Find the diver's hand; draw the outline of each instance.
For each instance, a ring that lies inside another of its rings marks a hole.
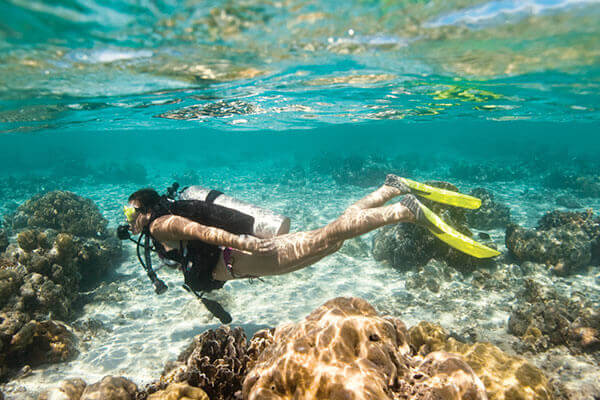
[[[254,254],[263,255],[272,255],[277,251],[277,247],[273,239],[262,239],[251,236],[245,235],[240,235],[243,246],[239,248]]]

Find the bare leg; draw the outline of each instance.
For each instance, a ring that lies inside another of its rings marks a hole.
[[[275,256],[258,256],[236,252],[234,266],[235,273],[242,276],[247,275],[258,276],[275,275],[291,272],[315,263],[324,257],[333,253],[339,249],[345,240],[358,236],[385,225],[401,222],[414,222],[414,216],[406,207],[399,203],[386,206],[381,206],[394,197],[403,194],[399,189],[384,185],[353,204],[337,219],[324,227],[306,232],[299,232],[278,236],[273,239],[278,249]],[[223,280],[232,279],[231,275],[227,273],[221,260],[214,273],[215,279]]]

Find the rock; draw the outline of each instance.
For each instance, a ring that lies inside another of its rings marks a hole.
[[[573,209],[578,208],[582,208],[582,206],[575,196],[571,195],[560,195],[556,197],[556,204],[563,207]]]
[[[415,357],[411,354],[408,332],[400,320],[379,317],[375,311],[365,300],[353,298],[337,298],[327,302],[298,323],[280,326],[274,330],[272,343],[265,347],[244,381],[243,396],[247,399],[269,398],[274,399],[300,398],[304,399],[321,398],[333,399],[352,398],[368,398],[387,399],[398,398],[485,399],[485,389],[470,367],[460,358],[444,352],[434,352],[425,357]]]
[[[18,332],[13,335],[9,345],[6,350],[7,357],[10,359],[10,365],[14,367],[25,364],[36,366],[49,363],[63,362],[71,359],[78,354],[76,346],[76,338],[67,326],[55,321],[49,320],[44,322],[30,321],[24,325]]]
[[[209,400],[208,396],[202,389],[194,387],[184,383],[172,383],[164,390],[158,391],[153,394],[148,396],[147,400]]]
[[[424,265],[431,259],[443,261],[462,272],[471,272],[474,268],[490,266],[495,262],[490,259],[477,259],[461,252],[449,246],[434,236],[425,228],[407,223],[386,226],[378,230],[373,237],[372,250],[374,258],[378,261],[386,261],[395,268],[405,270]],[[467,236],[471,237],[472,235],[467,225],[467,219],[464,209],[444,205],[426,200],[422,200],[423,204],[439,215],[448,224]],[[456,187],[446,182],[433,181],[426,184],[449,190],[458,191]],[[494,247],[492,243],[487,244]]]
[[[524,351],[539,352],[546,351],[554,347],[565,345],[574,353],[593,352],[600,350],[600,311],[594,308],[592,303],[581,295],[574,295],[569,298],[561,295],[553,288],[539,283],[532,279],[526,279],[524,286],[518,296],[519,302],[514,306],[508,322],[508,329],[511,334],[518,336],[523,340],[517,350]]]
[[[506,233],[506,245],[512,255],[520,261],[530,261],[545,264],[552,267],[554,272],[561,275],[569,274],[578,268],[597,262],[600,255],[600,219],[592,217],[591,213],[582,213],[554,211],[543,216],[540,220],[536,229],[526,229],[514,224],[507,226]]]
[[[79,400],[81,397],[86,387],[86,383],[82,379],[79,378],[75,379],[71,379],[63,381],[58,388],[54,388],[47,391],[41,394],[38,398],[38,400]]]
[[[144,394],[149,395],[166,388],[167,383],[175,383],[186,382],[191,386],[201,388],[212,399],[228,399],[233,398],[235,393],[240,391],[242,387],[242,381],[246,372],[246,365],[248,361],[246,336],[240,327],[232,329],[228,326],[222,326],[215,330],[209,330],[195,337],[193,342],[181,353],[176,362],[169,364],[158,382],[149,385]]]
[[[4,252],[8,246],[9,242],[8,239],[8,235],[5,229],[2,228],[0,224],[0,253]]]
[[[482,188],[477,188],[471,191],[470,195],[481,199],[482,203],[479,209],[473,210],[467,210],[465,212],[469,226],[479,229],[487,230],[497,228],[505,228],[510,222],[510,208],[504,204],[495,202],[492,193]]]
[[[461,161],[451,165],[449,169],[450,176],[474,182],[486,183],[500,181],[513,181],[527,177],[530,173],[530,168],[522,165],[510,165],[487,163],[489,164],[477,163],[470,163]]]
[[[87,386],[81,395],[80,400],[133,400],[136,398],[137,386],[129,380],[123,377],[104,376],[101,381]]]
[[[83,237],[106,237],[108,233],[107,228],[108,221],[104,218],[92,200],[81,197],[73,193],[64,191],[56,191],[48,193],[36,195],[19,207],[16,214],[12,218],[14,230],[21,228],[20,224],[15,224],[14,220],[21,220],[26,219],[28,228],[49,228]]]
[[[449,336],[441,326],[425,322],[422,322],[409,330],[410,344],[421,354],[430,354],[437,351],[445,351],[459,355],[472,369],[485,385],[487,396],[490,400],[535,399],[552,399],[552,392],[550,383],[541,371],[522,358],[508,355],[495,346],[489,343],[482,343],[468,344],[462,343]]]

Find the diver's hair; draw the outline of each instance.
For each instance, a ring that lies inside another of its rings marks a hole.
[[[147,212],[151,210],[155,206],[159,203],[160,199],[160,195],[152,188],[145,188],[137,191],[130,195],[128,201],[130,202],[135,200],[140,203],[140,207],[142,212]]]

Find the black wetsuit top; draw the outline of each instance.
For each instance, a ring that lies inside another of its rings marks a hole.
[[[254,217],[235,210],[220,206],[209,202],[197,200],[185,200],[173,201],[163,197],[157,206],[152,210],[149,225],[157,218],[169,214],[181,216],[207,226],[220,228],[234,234],[251,234],[254,223]],[[209,291],[222,288],[225,282],[214,280],[211,275],[218,262],[221,252],[219,246],[213,245],[197,240],[187,241],[186,246],[181,240],[179,249],[174,249],[167,251],[161,243],[150,235],[157,251],[160,256],[180,263],[183,269],[185,283],[195,291]],[[213,200],[217,196],[210,196]]]

